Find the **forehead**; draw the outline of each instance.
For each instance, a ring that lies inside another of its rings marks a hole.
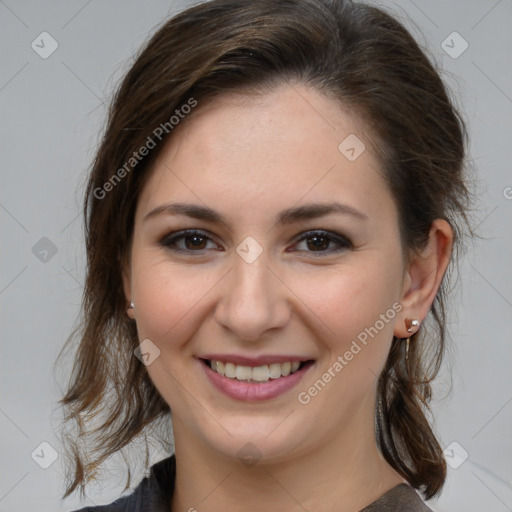
[[[361,209],[388,207],[393,209],[394,203],[382,175],[380,164],[371,149],[371,136],[363,120],[343,109],[340,104],[313,89],[297,85],[283,85],[266,94],[254,95],[233,94],[221,96],[203,105],[199,104],[194,112],[173,134],[159,156],[139,199],[140,210],[146,211],[174,198],[189,199],[215,207],[232,207],[239,217],[281,209],[302,202],[341,201]]]

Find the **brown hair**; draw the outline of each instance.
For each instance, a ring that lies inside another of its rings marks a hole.
[[[200,104],[227,91],[264,91],[282,82],[294,82],[312,86],[360,116],[371,129],[384,172],[398,207],[403,244],[409,251],[423,247],[434,219],[447,219],[454,229],[456,247],[461,241],[469,197],[463,173],[466,139],[465,125],[451,102],[438,72],[407,30],[396,19],[379,8],[343,0],[215,0],[192,7],[165,22],[144,47],[120,85],[111,104],[106,128],[91,171],[85,195],[87,270],[80,323],[67,342],[80,339],[68,389],[61,401],[66,411],[66,419],[79,429],[67,441],[73,461],[66,497],[78,487],[83,491],[101,463],[139,437],[146,438],[169,414],[169,408],[152,383],[145,368],[132,353],[139,343],[135,323],[127,317],[121,270],[128,260],[137,199],[154,161],[167,139],[173,135],[168,119],[192,99]],[[376,434],[379,447],[389,464],[428,499],[440,492],[447,472],[442,450],[426,418],[431,392],[430,382],[439,370],[447,337],[445,308],[446,282],[445,278],[432,306],[428,337],[424,327],[412,339],[407,365],[402,340],[395,338],[377,388]],[[155,128],[167,124],[169,131],[157,146],[128,169],[125,165],[155,133]],[[113,173],[124,167],[121,180],[112,181]]]

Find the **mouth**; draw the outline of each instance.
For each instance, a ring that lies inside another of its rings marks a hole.
[[[304,376],[314,365],[315,361],[311,359],[296,360],[287,360],[283,357],[252,360],[228,357],[232,361],[226,361],[227,357],[212,357],[210,358],[198,358],[199,363],[211,384],[219,391],[233,399],[248,402],[255,402],[267,400],[278,397],[295,387]]]

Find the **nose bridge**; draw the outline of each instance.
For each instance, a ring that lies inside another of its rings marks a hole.
[[[284,287],[268,267],[268,260],[263,252],[255,261],[247,262],[242,257],[235,255],[233,265],[233,269],[225,283],[216,312],[216,320],[240,339],[251,341],[259,341],[267,330],[278,327],[283,327],[288,320],[289,312]]]

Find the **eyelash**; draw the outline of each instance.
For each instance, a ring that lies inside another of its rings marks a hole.
[[[337,253],[347,249],[353,249],[353,244],[349,239],[342,235],[332,232],[321,230],[311,230],[303,234],[294,244],[295,245],[305,240],[316,237],[327,239],[332,242],[336,243],[340,246],[337,250],[314,251],[298,251],[301,252],[307,252],[314,255],[314,257],[320,257],[327,254]],[[205,232],[198,230],[184,230],[186,231],[174,232],[167,235],[159,242],[165,247],[177,253],[189,253],[187,254],[198,253],[201,255],[207,249],[201,249],[196,251],[187,249],[176,248],[176,242],[188,238],[195,236],[205,239],[209,241],[214,241]]]

